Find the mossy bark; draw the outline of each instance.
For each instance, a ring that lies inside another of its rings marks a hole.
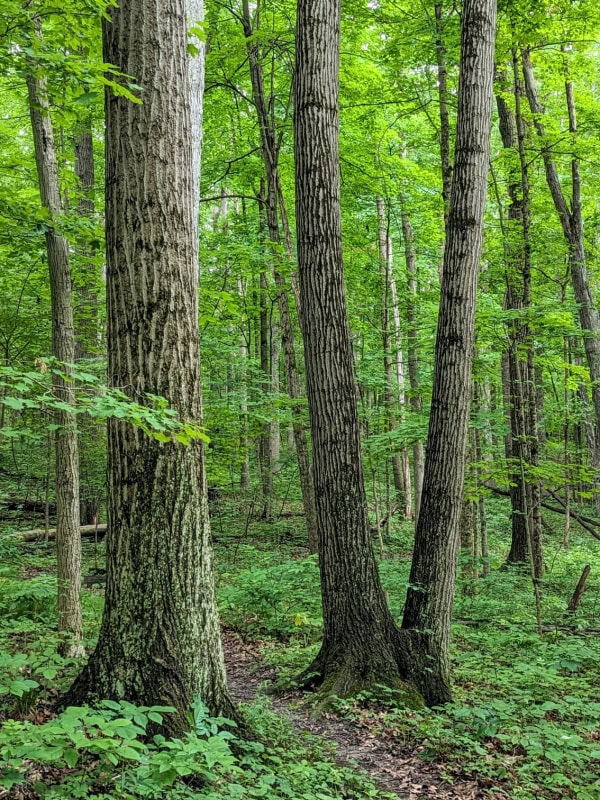
[[[194,179],[189,75],[185,68],[188,47],[185,0],[165,0],[159,16],[151,0],[123,0],[104,24],[104,57],[124,74],[133,75],[144,88],[144,102],[140,105],[106,93],[106,201],[109,382],[140,403],[147,403],[147,393],[164,397],[183,420],[201,420],[198,330],[197,194]],[[203,445],[198,440],[187,446],[173,442],[160,442],[135,427],[112,418],[109,423],[107,574],[105,608],[97,647],[63,703],[81,703],[100,698],[125,699],[142,705],[172,705],[177,711],[165,718],[165,732],[176,735],[189,728],[188,710],[198,696],[212,713],[230,716],[235,712],[227,691],[214,584]]]

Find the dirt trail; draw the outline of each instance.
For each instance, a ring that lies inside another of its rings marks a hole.
[[[475,781],[458,781],[452,786],[443,780],[437,767],[432,764],[427,764],[414,752],[414,748],[403,747],[393,740],[377,738],[365,727],[332,714],[315,719],[296,705],[300,697],[299,693],[290,693],[284,696],[272,697],[272,710],[288,719],[294,728],[322,737],[336,744],[340,762],[355,762],[383,790],[395,794],[403,800],[417,800],[435,798],[439,800],[478,800],[489,797]],[[224,631],[223,642],[230,690],[236,702],[249,702],[259,694],[261,685],[273,679],[276,675],[262,662],[260,646],[245,643],[238,635],[230,631]]]

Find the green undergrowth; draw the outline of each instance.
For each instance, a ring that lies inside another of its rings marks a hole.
[[[519,800],[577,798],[581,800],[600,798],[600,633],[600,546],[590,536],[573,533],[569,552],[561,549],[561,532],[547,536],[542,610],[544,634],[536,633],[533,596],[527,570],[502,566],[508,545],[506,508],[490,501],[488,521],[491,549],[491,575],[474,578],[463,563],[457,587],[453,629],[454,703],[441,709],[408,710],[391,689],[333,702],[338,713],[357,720],[399,749],[416,752],[439,765],[450,782],[457,776],[476,778],[491,795]],[[0,760],[1,780],[25,780],[31,797],[67,798],[192,797],[211,798],[250,797],[314,799],[376,797],[376,790],[355,771],[340,768],[321,741],[300,736],[259,701],[246,709],[258,742],[240,745],[230,724],[205,720],[211,734],[195,732],[181,742],[169,743],[144,737],[144,718],[161,710],[105,707],[99,710],[73,709],[56,718],[47,711],[56,695],[68,686],[79,665],[57,655],[56,613],[52,547],[25,545],[0,536]],[[276,672],[276,686],[288,690],[317,653],[322,624],[317,560],[305,552],[298,515],[290,514],[271,525],[252,521],[250,525],[237,508],[222,500],[213,522],[218,572],[218,595],[223,624],[261,647],[264,663]],[[381,564],[382,579],[394,614],[400,619],[409,574],[412,534],[410,524],[395,522]],[[98,630],[103,598],[101,589],[83,591],[86,643],[92,645]],[[570,615],[565,609],[584,565],[593,567],[579,611]],[[84,542],[84,560],[88,571],[103,559],[103,548]],[[166,762],[179,765],[174,774]]]
[[[320,739],[293,731],[288,722],[270,712],[265,699],[245,706],[242,712],[255,741],[239,740],[234,722],[210,718],[200,701],[190,713],[191,732],[184,738],[167,740],[147,730],[169,709],[136,707],[128,703],[103,702],[97,709],[72,707],[55,716],[51,711],[52,700],[69,685],[81,664],[57,654],[55,579],[52,573],[53,548],[23,546],[8,537],[0,537],[0,797],[57,800],[86,797],[96,800],[135,800],[139,798],[197,798],[201,800],[235,800],[239,798],[268,798],[274,800],[361,800],[365,798],[385,798],[365,775],[337,763],[332,747]],[[83,592],[83,599],[87,644],[92,646],[102,611],[102,592],[96,589]],[[84,543],[85,561],[88,569],[104,554]]]
[[[439,763],[450,780],[457,775],[475,778],[488,792],[516,800],[577,798],[581,800],[600,798],[600,583],[600,546],[587,534],[572,533],[570,550],[564,552],[560,530],[546,539],[546,567],[542,605],[544,635],[537,635],[532,588],[527,568],[505,568],[504,561],[508,546],[506,504],[489,501],[490,575],[482,578],[483,564],[478,564],[479,576],[472,577],[463,562],[457,586],[453,629],[454,703],[441,709],[408,710],[392,690],[381,687],[376,696],[366,693],[334,704],[339,713],[358,720],[398,747],[418,750],[424,759]],[[234,564],[228,543],[221,543],[220,603],[223,621],[249,638],[261,640],[265,664],[276,669],[278,687],[288,689],[318,651],[321,623],[318,570],[314,557],[298,558],[296,542],[267,546],[268,529],[253,545],[238,546]],[[406,523],[395,525],[380,571],[393,613],[400,620],[410,568],[411,531]],[[585,564],[593,567],[580,609],[574,615],[566,612],[567,604]]]

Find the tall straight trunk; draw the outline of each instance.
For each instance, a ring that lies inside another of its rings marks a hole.
[[[280,332],[278,322],[272,319],[270,329],[270,357],[271,385],[270,390],[273,396],[278,397],[280,390]],[[278,419],[273,419],[270,424],[270,458],[272,473],[277,474],[280,470],[281,436],[280,424]]]
[[[547,184],[560,221],[565,241],[567,245],[572,284],[578,308],[579,319],[583,334],[586,357],[592,385],[592,399],[595,415],[596,429],[600,431],[600,319],[587,269],[583,225],[580,166],[579,158],[574,152],[571,159],[571,201],[569,205],[565,196],[554,157],[552,145],[547,142],[544,121],[544,109],[539,99],[529,49],[523,49],[522,54],[523,73],[527,98],[532,113],[535,127],[542,145],[542,154]],[[567,75],[565,83],[565,92],[570,134],[575,145],[577,135],[577,120],[573,86]],[[592,464],[597,474],[600,469],[600,438],[598,435]],[[600,514],[600,492],[596,492],[595,501]]]
[[[458,531],[463,496],[464,466],[469,417],[475,312],[489,156],[496,12],[496,0],[464,0],[462,21],[461,64],[454,170],[448,220],[436,347],[432,399],[422,499],[402,628],[412,630],[415,642],[415,657],[426,675],[426,699],[444,702],[451,699],[449,676],[449,640],[459,538]]]
[[[416,414],[420,414],[422,410],[422,397],[419,376],[419,343],[417,317],[418,289],[417,284],[417,270],[413,230],[407,210],[401,209],[401,220],[404,244],[405,260],[409,294],[407,311],[408,333],[408,369],[410,389],[410,401],[411,407]],[[423,442],[417,441],[413,446],[414,504],[415,524],[418,519],[420,509],[424,471],[425,456]]]
[[[279,147],[273,122],[267,111],[264,87],[264,81],[259,49],[250,13],[249,5],[246,0],[242,5],[242,19],[249,58],[253,97],[258,117],[261,139],[261,146],[268,187],[267,220],[270,240],[272,244],[273,273],[276,287],[287,388],[292,404],[292,424],[307,531],[308,547],[311,552],[317,552],[318,542],[318,533],[313,478],[310,463],[308,439],[303,417],[302,394],[298,371],[293,323],[288,292],[279,262],[281,240],[278,215],[278,209],[283,229],[285,246],[288,258],[292,259],[292,240],[278,170]],[[292,280],[299,320],[302,318],[299,296]]]
[[[393,434],[397,428],[394,411],[397,398],[401,411],[404,404],[403,376],[397,374],[399,395],[395,399],[393,390],[394,372],[394,362],[391,352],[390,318],[391,268],[391,249],[388,243],[388,230],[384,198],[377,198],[377,205],[379,241],[379,256],[382,292],[381,297],[381,316],[383,359],[385,387],[384,395],[385,411],[385,424],[386,432]],[[411,499],[410,472],[408,476],[408,485],[403,467],[403,454],[394,447],[392,454],[392,465],[394,485],[397,496],[404,506],[405,515],[408,519],[412,514]],[[395,343],[397,348],[400,331],[399,326],[395,331]],[[399,353],[401,359],[402,353],[400,348]],[[396,368],[398,363],[396,358]]]
[[[50,216],[45,235],[50,283],[52,326],[52,352],[67,377],[53,376],[53,391],[56,397],[70,406],[76,405],[73,383],[68,377],[75,359],[75,336],[72,299],[72,284],[69,260],[69,247],[66,239],[60,232],[62,208],[57,160],[46,80],[39,75],[38,67],[32,63],[32,72],[27,78],[31,122],[41,201]],[[81,576],[81,542],[79,530],[79,461],[76,417],[66,410],[56,410],[54,422],[58,427],[55,434],[57,530],[56,538],[58,599],[58,631],[64,637],[60,649],[69,656],[82,656],[84,652],[82,644],[82,617],[80,596]]]
[[[347,316],[342,254],[340,202],[338,80],[340,32],[340,0],[299,0],[296,38],[295,115],[296,212],[299,272],[308,399],[313,442],[315,498],[319,531],[319,561],[324,624],[323,644],[317,658],[305,673],[305,681],[328,694],[346,696],[361,688],[382,684],[400,687],[401,681],[397,643],[398,632],[386,603],[372,548],[360,444],[354,363]]]
[[[184,0],[165,0],[158,15],[153,0],[123,0],[103,24],[104,59],[144,86],[144,102],[140,105],[106,91],[106,221],[108,309],[108,368],[110,385],[125,388],[132,398],[144,404],[147,392],[165,397],[182,419],[201,420],[198,338],[197,188],[195,184],[190,89],[190,78],[185,68],[188,40]],[[165,718],[164,727],[168,734],[180,734],[189,727],[188,711],[196,696],[215,714],[234,714],[227,690],[215,596],[203,444],[196,440],[187,447],[175,442],[162,443],[116,418],[109,421],[107,572],[105,606],[97,648],[63,702],[80,703],[95,698],[125,699],[142,705],[172,705],[177,711]]]
[[[270,349],[270,329],[268,307],[267,308],[268,290],[266,273],[262,272],[259,279],[260,283],[259,322],[260,337],[259,342],[260,367],[262,379],[263,402],[269,397],[271,388]],[[273,468],[271,456],[271,422],[263,423],[259,441],[260,466],[262,495],[262,509],[261,518],[267,522],[273,522]]]
[[[450,127],[448,101],[446,50],[444,38],[443,3],[435,3],[434,11],[435,17],[435,44],[437,67],[437,76],[440,128],[440,149],[442,173],[442,191],[444,211],[444,222],[447,223],[451,193],[452,179],[452,167],[450,149]]]
[[[388,232],[387,239],[387,257],[389,284],[392,304],[394,339],[396,355],[394,359],[395,363],[398,392],[398,400],[401,416],[401,421],[405,422],[406,396],[406,385],[402,334],[399,299],[396,279],[393,268],[393,248],[392,239]],[[403,485],[405,489],[405,495],[404,514],[407,519],[412,519],[413,515],[411,478],[409,452],[408,447],[403,447],[401,453],[401,459],[403,479]]]
[[[100,300],[98,288],[98,278],[94,250],[86,242],[82,248],[83,266],[78,284],[74,286],[77,299],[74,318],[75,332],[75,360],[91,358],[99,352],[100,338],[99,320]],[[77,207],[77,212],[79,216],[92,222],[95,215],[94,190],[95,186],[95,174],[91,118],[88,118],[75,138],[75,173],[79,181],[80,194]],[[95,455],[89,454],[83,446],[80,450],[80,524],[85,525],[92,524],[98,515],[100,499],[98,489],[93,483],[87,481],[88,474],[93,474],[93,465],[89,460]],[[96,426],[92,421],[81,418],[79,425],[79,438],[81,444]]]
[[[247,334],[242,331],[240,335],[239,351],[241,364],[240,371],[240,393],[241,431],[240,440],[241,458],[240,481],[240,489],[244,491],[248,489],[250,484],[250,465],[248,431],[248,402],[247,369],[249,357],[249,330]],[[242,280],[238,279],[238,293],[241,299],[244,295],[244,289]]]

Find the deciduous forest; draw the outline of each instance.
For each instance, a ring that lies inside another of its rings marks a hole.
[[[327,800],[600,798],[600,8],[594,0],[149,0],[0,0],[0,800],[160,800]]]

